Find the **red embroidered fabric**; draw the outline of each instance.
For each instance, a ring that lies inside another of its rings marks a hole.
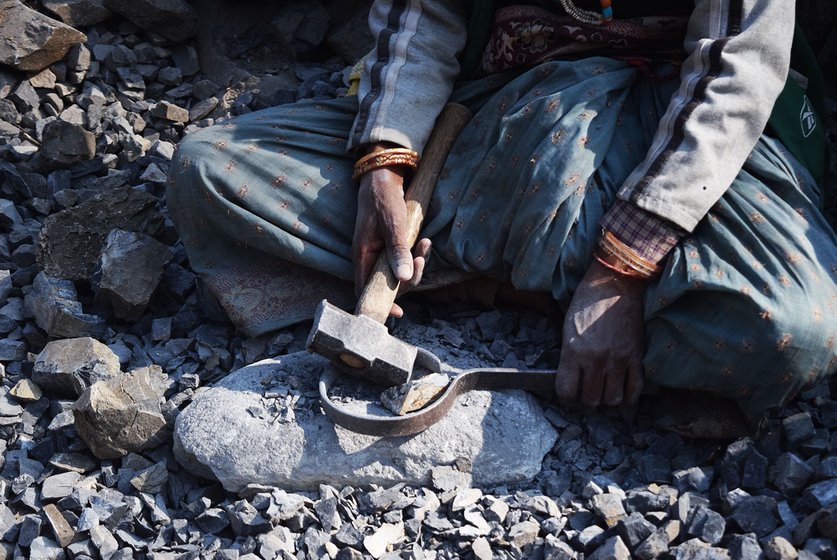
[[[482,58],[481,71],[486,75],[520,67],[533,66],[550,59],[595,54],[618,56],[630,53],[631,58],[650,56],[678,59],[682,57],[682,44],[687,18],[683,16],[649,16],[615,20],[606,25],[600,26],[583,24],[568,16],[554,13],[536,6],[509,6],[497,10],[491,34]]]

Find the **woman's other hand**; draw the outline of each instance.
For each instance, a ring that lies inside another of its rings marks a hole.
[[[563,403],[580,402],[584,405],[594,407],[603,404],[611,406],[636,402],[642,389],[644,377],[642,361],[645,350],[643,307],[644,281],[617,274],[594,260],[574,295],[564,320],[560,360],[555,385],[556,392]]]

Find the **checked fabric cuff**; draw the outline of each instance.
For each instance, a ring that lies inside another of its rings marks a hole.
[[[621,241],[644,259],[655,264],[659,264],[686,233],[684,230],[630,203],[620,200],[605,214],[601,226],[612,233]]]

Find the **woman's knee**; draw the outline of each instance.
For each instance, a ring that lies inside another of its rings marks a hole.
[[[834,372],[837,362],[837,316],[821,306],[823,300],[816,298],[793,297],[785,299],[777,299],[774,305],[760,311],[758,321],[753,329],[758,351],[765,355],[765,362],[784,368],[783,376],[792,375],[796,383],[803,385],[815,382],[824,376]]]
[[[680,389],[704,390],[735,399],[746,412],[755,415],[770,407],[783,404],[800,390],[834,372],[837,365],[837,315],[827,313],[817,307],[822,298],[787,297],[750,297],[742,293],[700,292],[686,295],[658,313],[646,324],[649,344],[645,362],[648,380],[663,386]]]

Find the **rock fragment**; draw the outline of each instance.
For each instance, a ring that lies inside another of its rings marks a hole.
[[[10,397],[7,388],[3,387],[0,390],[0,425],[4,425],[17,424],[22,416],[24,409]]]
[[[227,513],[232,530],[236,535],[245,537],[260,534],[272,528],[270,522],[264,517],[249,503],[245,500],[240,500],[226,508]]]
[[[164,37],[173,41],[181,41],[195,35],[196,31],[197,15],[193,8],[184,0],[103,0],[106,7],[130,20],[134,24],[144,29],[158,33]]]
[[[105,239],[113,229],[140,232],[153,236],[161,230],[163,221],[158,209],[159,201],[153,196],[138,189],[123,187],[104,192],[79,205],[49,216],[45,221],[38,238],[38,262],[46,273],[54,277],[77,281],[87,281],[93,268],[99,260]]]
[[[112,558],[114,554],[118,549],[118,542],[111,532],[105,527],[101,525],[94,525],[89,531],[92,542],[98,551],[101,558]]]
[[[40,536],[32,540],[29,550],[29,560],[64,560],[65,556],[62,547],[53,540],[42,536]]]
[[[139,491],[148,494],[159,494],[164,488],[168,480],[168,471],[164,462],[160,462],[140,471],[130,481],[131,485]]]
[[[37,275],[33,284],[33,288],[25,297],[25,308],[34,318],[38,326],[54,338],[91,336],[100,337],[104,335],[106,327],[103,319],[97,316],[84,313],[81,304],[77,299],[77,293],[75,287],[71,281],[52,277],[42,271]]]
[[[20,379],[10,391],[11,395],[21,402],[34,402],[39,400],[42,396],[42,392],[39,386],[30,379]]]
[[[45,69],[34,75],[30,76],[29,81],[30,85],[35,88],[52,89],[56,86],[56,75],[48,68]]]
[[[630,551],[618,535],[610,538],[591,555],[589,556],[590,560],[629,560],[631,557]]]
[[[43,0],[42,2],[45,8],[59,17],[62,22],[74,27],[79,27],[90,26],[103,21],[112,15],[112,12],[104,6],[104,0]]]
[[[73,491],[75,486],[83,479],[79,473],[72,471],[62,473],[50,476],[44,480],[41,490],[42,499],[47,500],[57,500],[69,496]]]
[[[61,547],[65,547],[69,545],[75,536],[75,532],[59,510],[55,505],[50,503],[44,506],[44,513],[54,536]]]
[[[809,486],[805,491],[803,495],[803,500],[811,507],[816,509],[828,507],[833,504],[837,503],[837,477],[833,479],[822,481]]]
[[[173,122],[185,123],[189,122],[189,111],[172,103],[165,101],[157,103],[151,111],[152,115],[158,118]]]
[[[591,502],[592,510],[600,517],[601,517],[609,528],[615,527],[620,520],[625,517],[626,513],[623,506],[621,498],[617,495],[613,494],[600,494],[592,497]]]
[[[447,375],[439,373],[433,373],[400,385],[391,387],[381,394],[381,404],[396,415],[402,415],[422,409],[438,397],[449,385],[450,379]]]
[[[488,540],[484,537],[478,537],[474,542],[472,546],[472,550],[476,559],[479,560],[493,560],[494,556]]]
[[[163,275],[165,266],[173,257],[166,246],[144,234],[115,229],[107,237],[102,250],[97,297],[97,301],[109,303],[117,317],[129,321],[139,319],[144,313],[159,282]]]
[[[84,34],[71,27],[29,8],[17,0],[0,0],[0,13],[4,15],[0,25],[0,35],[4,36],[0,44],[0,63],[25,71],[39,71],[62,58],[70,47],[88,40]]]
[[[384,523],[371,535],[364,538],[363,545],[372,557],[376,559],[381,558],[390,546],[401,539],[405,536],[403,523],[390,524]]]
[[[89,160],[95,156],[96,150],[95,138],[94,134],[86,130],[79,124],[75,124],[59,119],[48,123],[44,128],[41,153],[53,166],[66,166],[77,162]]]
[[[17,545],[27,547],[31,546],[32,541],[40,535],[43,522],[39,515],[31,514],[23,517],[19,522],[19,533],[17,539]]]
[[[105,345],[90,337],[57,340],[48,343],[36,359],[33,369],[33,380],[48,392],[61,396],[78,397],[86,389],[97,382],[116,378],[120,373],[120,365],[118,357]]]
[[[744,499],[740,505],[736,508],[731,517],[745,533],[754,533],[759,537],[763,537],[775,529],[778,523],[775,515],[776,507],[776,503],[774,499],[766,496],[752,496]]]
[[[160,445],[166,436],[165,428],[166,422],[161,412],[164,388],[164,376],[158,366],[153,366],[139,369],[112,379],[98,382],[87,388],[73,406],[76,430],[97,457],[104,459],[121,457],[129,453]]]
[[[814,474],[813,469],[804,461],[795,454],[790,452],[786,452],[779,456],[774,467],[773,476],[773,482],[785,495],[797,495],[806,485],[808,481]]]
[[[687,529],[689,534],[700,539],[707,544],[714,545],[720,543],[726,528],[726,524],[723,517],[718,513],[704,506],[699,506],[691,516],[691,521]]]
[[[783,419],[782,424],[784,430],[785,436],[792,445],[803,441],[813,436],[815,432],[815,428],[810,413],[806,412],[800,412]]]
[[[537,538],[540,531],[540,525],[533,521],[522,521],[509,528],[508,535],[509,540],[516,546],[522,549],[533,544]]]
[[[56,453],[49,461],[50,464],[60,469],[64,470],[77,472],[82,474],[92,471],[97,467],[98,463],[94,461],[86,455],[79,453],[71,453]]]

